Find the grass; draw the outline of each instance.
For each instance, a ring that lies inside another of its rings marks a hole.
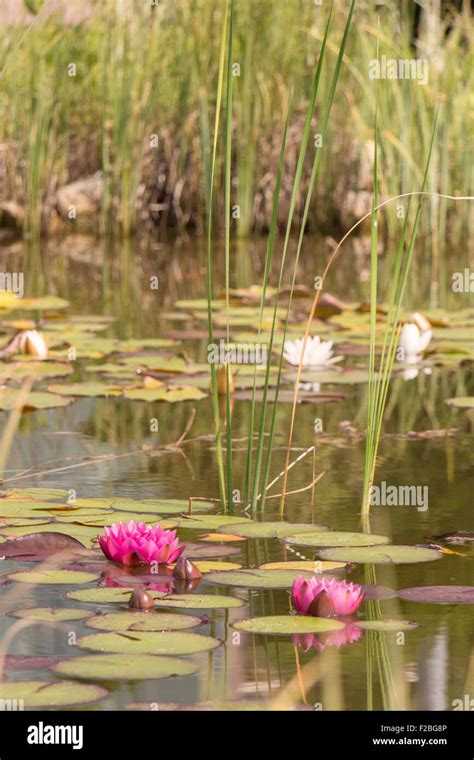
[[[28,209],[27,230],[37,236],[41,209],[51,192],[51,177],[59,184],[102,170],[104,178],[102,230],[128,234],[158,215],[148,206],[161,205],[161,224],[190,225],[202,231],[207,200],[205,159],[201,147],[203,100],[213,112],[220,66],[220,33],[225,12],[225,0],[163,0],[156,6],[109,0],[97,6],[91,21],[65,28],[59,16],[42,13],[28,31],[20,26],[5,28],[1,68],[0,141],[13,150],[14,178],[0,188],[3,198],[15,198]],[[234,230],[238,237],[269,230],[279,150],[291,93],[293,106],[289,129],[288,168],[294,173],[311,94],[317,51],[323,38],[327,8],[299,0],[243,0],[236,5],[233,62],[241,67],[233,83],[233,186],[241,213]],[[437,101],[445,103],[434,144],[427,190],[468,196],[473,173],[466,152],[472,142],[473,31],[472,17],[466,3],[462,12],[454,10],[439,18],[431,7],[423,12],[417,52],[429,59],[429,80],[424,87],[416,81],[386,82],[380,90],[378,107],[383,141],[379,180],[381,197],[395,196],[421,183],[422,156],[427,154]],[[347,161],[354,142],[358,149],[373,138],[374,87],[367,72],[377,38],[387,57],[413,57],[412,3],[378,5],[356,5],[354,27],[342,63],[333,117],[338,129],[330,132],[330,149],[321,153],[320,203],[312,205],[307,216],[309,228],[346,227],[352,216],[351,208],[343,210],[346,189],[360,190],[357,163]],[[421,222],[420,233],[437,227],[439,234],[426,253],[432,260],[433,282],[441,269],[446,246],[472,239],[472,218],[465,206],[442,203],[433,196],[428,202],[429,212]],[[335,4],[326,62],[321,75],[321,99],[326,101],[349,3]],[[225,165],[223,153],[216,162],[214,200],[217,219],[224,219]],[[301,223],[312,163],[306,160],[294,220]],[[292,189],[283,187],[278,224],[285,229]],[[399,231],[395,215],[387,216],[388,233],[396,237]],[[75,78],[67,75],[70,62],[78,66]],[[427,17],[437,34],[427,37]],[[158,148],[150,144],[151,134],[159,137]]]

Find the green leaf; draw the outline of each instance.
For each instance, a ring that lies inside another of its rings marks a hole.
[[[95,685],[64,681],[51,682],[43,681],[12,681],[8,682],[2,681],[0,685],[0,701],[13,700],[23,700],[25,710],[50,707],[59,708],[67,706],[82,705],[99,700],[108,694],[106,689]]]
[[[306,530],[311,531],[324,531],[328,530],[325,526],[297,523],[293,524],[282,521],[268,522],[255,522],[248,521],[232,525],[231,532],[234,535],[251,538],[282,538],[303,532]],[[227,533],[226,526],[217,529],[217,532]]]
[[[62,675],[90,680],[137,680],[166,678],[174,676],[185,676],[194,674],[198,669],[197,665],[191,661],[170,657],[147,655],[102,654],[87,655],[58,662],[51,667],[53,671]]]
[[[264,570],[258,569],[219,572],[211,573],[206,576],[206,581],[210,583],[232,587],[253,588],[267,588],[282,589],[291,587],[294,580],[300,576],[307,578],[314,577],[314,573],[297,570]]]
[[[162,595],[162,598],[156,600],[155,605],[157,607],[180,609],[224,609],[237,608],[244,605],[244,601],[235,597],[229,596],[206,594],[176,594],[178,595],[166,596]]]
[[[288,536],[286,542],[292,544],[311,547],[364,546],[368,546],[389,543],[389,538],[381,535],[362,533],[338,532],[329,531],[327,532],[312,532],[300,533]]]
[[[248,633],[274,635],[301,635],[311,633],[319,633],[343,629],[345,625],[343,622],[333,619],[299,615],[273,615],[275,616],[260,617],[244,620],[240,620],[232,625],[234,628]]]
[[[45,569],[40,570],[26,571],[20,571],[9,574],[8,578],[13,581],[17,582],[33,584],[53,584],[68,585],[85,584],[97,580],[97,574],[71,570]]]
[[[412,546],[403,546],[370,547],[356,547],[332,548],[324,549],[318,552],[319,557],[326,560],[330,560],[361,563],[399,564],[425,562],[440,559],[442,556],[441,552],[428,548]]]
[[[91,603],[95,605],[108,604],[117,604],[128,605],[130,597],[134,589],[133,585],[128,587],[111,587],[107,588],[103,587],[91,588],[70,591],[66,593],[66,598],[85,603]],[[147,591],[155,600],[164,596],[163,592],[147,589]]]
[[[135,632],[104,633],[94,634],[79,638],[77,644],[78,648],[102,652],[133,654],[180,655],[194,654],[200,652],[208,651],[220,646],[221,641],[210,636],[193,633],[175,631],[171,632]]]
[[[169,631],[178,630],[195,627],[200,624],[200,618],[195,616],[170,613],[144,612],[133,611],[129,612],[123,612],[111,613],[94,616],[88,619],[86,625],[89,627],[107,631]]]
[[[44,622],[53,622],[78,620],[87,617],[90,613],[85,610],[77,608],[31,608],[15,610],[10,611],[4,614],[13,617]]]

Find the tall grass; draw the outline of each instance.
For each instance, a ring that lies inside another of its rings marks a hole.
[[[0,188],[4,198],[12,196],[31,208],[46,196],[53,175],[59,184],[101,168],[106,182],[103,205],[107,231],[118,225],[126,234],[137,227],[137,213],[150,218],[139,191],[143,180],[151,200],[170,207],[164,217],[200,226],[206,199],[203,178],[209,171],[196,149],[200,131],[197,126],[203,100],[216,90],[224,0],[162,0],[156,7],[127,0],[107,1],[96,6],[92,19],[72,27],[64,27],[58,15],[43,13],[27,33],[21,26],[4,29],[0,108],[0,140],[14,145],[20,182]],[[310,208],[307,224],[312,228],[330,218],[345,227],[343,189],[358,191],[357,168],[347,158],[354,142],[358,150],[373,134],[373,90],[366,74],[380,18],[380,40],[386,54],[397,58],[426,57],[430,63],[428,84],[386,82],[379,95],[379,113],[384,150],[379,179],[381,198],[406,192],[422,181],[418,157],[420,146],[426,156],[437,100],[445,102],[433,148],[432,167],[426,189],[467,195],[472,182],[471,162],[465,158],[473,138],[470,96],[474,77],[472,13],[467,6],[438,17],[433,4],[425,4],[418,40],[414,46],[411,3],[358,3],[356,27],[346,49],[334,105],[338,131],[331,134],[332,148],[321,156],[321,200]],[[236,231],[239,236],[269,229],[280,138],[275,129],[286,121],[290,91],[294,89],[290,134],[301,138],[311,93],[316,50],[324,35],[325,7],[294,0],[242,0],[235,8],[234,62],[240,64],[240,76],[235,77],[233,151],[236,164],[236,184],[241,215]],[[434,279],[442,266],[446,245],[473,239],[473,220],[467,208],[438,202],[433,195],[419,231],[439,228],[437,243],[425,253],[432,259]],[[328,40],[328,62],[321,75],[321,97],[325,100],[349,4],[337,3],[333,16],[333,39]],[[45,103],[31,115],[52,139],[34,140],[35,157],[31,158],[27,103],[38,87],[28,73],[40,74],[42,65],[48,86],[39,88]],[[224,220],[225,163],[220,157],[215,168],[215,202]],[[298,197],[296,220],[300,222],[312,164],[306,161]],[[285,227],[291,191],[286,190],[281,201],[279,224]],[[147,149],[148,135],[158,133],[161,147],[156,151]],[[64,71],[69,62],[77,63],[78,77],[68,79]],[[286,158],[294,172],[298,153],[293,150]],[[396,234],[396,220],[388,216],[389,233]]]

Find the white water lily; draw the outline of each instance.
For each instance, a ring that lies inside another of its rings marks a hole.
[[[305,348],[302,364],[303,367],[320,367],[332,364],[340,360],[340,357],[333,357],[333,341],[322,341],[318,335],[313,337],[308,337]],[[302,355],[304,339],[297,338],[293,341],[289,340],[285,341],[284,348],[284,357],[291,365],[298,366]]]
[[[42,333],[36,330],[28,330],[21,333],[19,344],[19,350],[21,354],[25,354],[32,355],[41,360],[46,359],[48,355],[48,349]]]
[[[425,318],[418,314],[413,314],[414,321],[409,323],[404,324],[400,333],[398,349],[399,360],[408,364],[416,364],[422,359],[422,355],[426,350],[432,338],[432,331],[429,324]]]

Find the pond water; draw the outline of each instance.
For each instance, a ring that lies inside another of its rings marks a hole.
[[[358,619],[412,620],[418,627],[382,632],[360,630],[346,646],[331,632],[297,639],[237,631],[232,625],[242,619],[289,613],[289,589],[228,588],[209,582],[205,574],[194,593],[225,593],[242,599],[243,605],[230,610],[184,609],[203,618],[196,631],[222,641],[215,649],[187,656],[196,666],[196,673],[167,679],[99,680],[108,692],[92,709],[132,708],[167,710],[183,706],[289,709],[452,709],[474,689],[473,604],[438,604],[404,600],[394,594],[375,602],[363,601]],[[317,473],[326,472],[314,489],[287,496],[284,517],[289,522],[320,524],[336,531],[368,531],[388,537],[392,545],[440,544],[456,553],[443,553],[436,561],[402,564],[352,564],[331,573],[356,583],[376,583],[394,591],[415,586],[471,586],[474,553],[471,544],[449,545],[433,536],[472,530],[473,412],[448,406],[445,399],[473,395],[472,363],[438,364],[393,379],[381,443],[375,483],[426,488],[427,500],[414,506],[372,506],[369,527],[360,518],[367,391],[365,383],[334,386],[346,396],[329,402],[318,400],[298,406],[292,460],[313,445],[316,450],[292,469],[287,486],[291,491],[305,487]],[[166,499],[195,497],[218,498],[218,487],[210,396],[198,401],[144,403],[123,398],[79,398],[65,407],[23,414],[4,473],[4,488],[62,488],[84,498]],[[204,297],[204,248],[199,241],[177,240],[166,243],[99,246],[86,239],[73,239],[30,251],[26,295],[54,294],[71,302],[67,314],[114,316],[116,320],[104,334],[122,339],[184,335],[182,345],[172,351],[198,362],[206,362],[205,323],[176,308],[177,301]],[[2,650],[7,649],[6,679],[55,680],[49,662],[18,660],[14,657],[67,659],[84,653],[73,644],[81,637],[95,632],[81,620],[20,626],[7,642],[6,633],[17,622],[4,612],[32,607],[81,606],[64,596],[73,585],[8,583],[0,592]],[[235,551],[222,559],[249,568],[266,563],[316,558],[316,549],[273,538],[248,539],[221,544]],[[327,289],[348,303],[367,299],[367,249],[346,252]],[[429,259],[424,256],[407,293],[407,307],[420,310],[441,306],[450,314],[473,305],[455,300],[449,286],[432,288]],[[236,398],[232,412],[235,488],[243,489],[250,401]],[[235,251],[233,284],[244,288],[259,280],[261,243],[239,244]],[[277,415],[277,437],[272,459],[272,477],[284,470],[291,404],[281,403]],[[307,239],[298,282],[311,287],[323,259],[324,242]],[[23,271],[25,249],[19,245],[1,253],[4,271]],[[78,360],[70,382],[91,379],[86,369],[91,360]],[[279,520],[279,498],[266,501],[264,520]],[[178,529],[181,540],[194,542],[211,531]],[[3,574],[34,567],[33,563],[5,560]],[[90,613],[117,611],[115,604],[83,604]],[[163,448],[179,440],[195,408],[195,418],[183,446]],[[102,578],[83,587],[104,585],[110,563],[103,561]],[[158,292],[149,289],[150,277],[158,277]],[[450,271],[462,268],[454,256]],[[237,504],[233,514],[248,517]],[[424,437],[407,433],[434,430]],[[363,361],[345,356],[346,365]]]

